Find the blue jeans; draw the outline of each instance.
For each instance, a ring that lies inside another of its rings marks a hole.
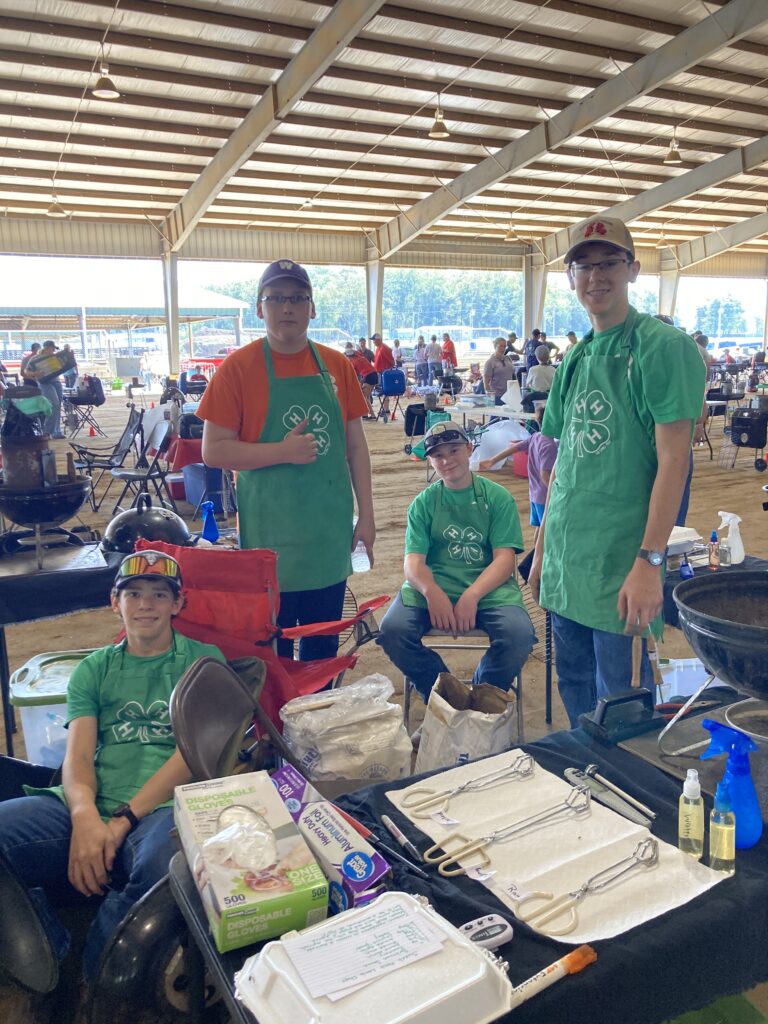
[[[691,450],[689,454],[689,467],[680,506],[675,524],[677,526],[685,526],[688,511],[694,467],[693,451]]]
[[[449,671],[440,654],[422,643],[422,637],[432,628],[427,608],[405,606],[399,593],[382,620],[378,642],[393,663],[414,685],[426,703],[439,673]],[[491,642],[476,668],[472,682],[492,684],[506,691],[526,661],[536,640],[530,618],[523,608],[513,605],[477,610],[476,626],[487,633]]]
[[[46,383],[39,383],[39,387],[42,395],[51,403],[52,409],[50,415],[44,420],[43,431],[51,437],[61,435],[60,418],[60,412],[63,394],[61,382],[57,378]]]
[[[588,627],[557,614],[551,614],[555,644],[555,656],[559,692],[572,728],[578,727],[580,714],[591,712],[596,706],[597,700],[631,688],[633,636],[612,633]],[[644,640],[641,669],[641,685],[654,692],[654,680]]]
[[[69,951],[70,937],[54,912],[45,892],[70,894],[74,891],[67,880],[68,860],[71,835],[71,821],[68,807],[54,795],[37,795],[0,802],[0,848],[22,882],[27,888],[48,935],[55,954],[61,960]],[[171,808],[161,808],[143,818],[135,829],[128,834],[116,857],[109,890],[101,902],[88,933],[83,954],[83,974],[88,983],[94,980],[102,952],[121,921],[141,897],[168,872],[169,861],[178,848],[172,835],[173,813]]]
[[[282,592],[280,598],[280,608],[277,620],[278,625],[285,628],[315,623],[336,621],[341,618],[346,587],[346,579],[338,583],[325,588],[304,591]],[[298,657],[299,661],[310,661],[334,657],[338,650],[338,636],[302,637],[299,642]],[[287,639],[278,639],[277,644],[278,655],[291,659],[294,654],[294,641]]]
[[[416,363],[414,369],[415,369],[416,383],[419,386],[425,386],[429,384],[429,368],[428,363]]]

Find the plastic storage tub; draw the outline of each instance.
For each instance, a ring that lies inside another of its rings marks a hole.
[[[695,658],[688,659],[662,659],[659,663],[662,680],[659,697],[661,702],[667,701],[673,696],[690,696],[701,686],[708,677],[709,673],[701,661]],[[715,681],[711,685],[727,685],[715,677]]]
[[[31,659],[13,674],[10,681],[10,703],[20,710],[21,723],[28,760],[33,763],[55,768],[59,767],[63,761],[66,747],[67,732],[64,726],[65,720],[67,689],[70,676],[77,666],[92,650],[81,650],[42,654]]]

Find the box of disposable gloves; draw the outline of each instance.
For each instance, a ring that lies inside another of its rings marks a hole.
[[[327,916],[328,881],[265,771],[179,786],[175,790],[174,815],[182,846],[206,911],[217,949],[222,953],[313,924]]]

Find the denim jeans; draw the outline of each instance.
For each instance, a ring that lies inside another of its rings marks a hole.
[[[685,526],[688,511],[694,467],[693,451],[691,450],[689,454],[689,467],[680,506],[675,524],[677,526]]]
[[[315,623],[335,621],[341,618],[346,587],[346,579],[326,588],[303,591],[283,592],[280,597],[280,609],[277,620],[278,625],[285,628]],[[299,642],[298,655],[299,661],[310,661],[334,657],[338,649],[338,636],[333,636],[302,637]],[[287,639],[278,639],[277,644],[278,655],[292,659],[294,652],[294,641]]]
[[[416,363],[414,369],[415,369],[416,383],[419,386],[425,386],[429,384],[429,364],[425,362],[423,363]]]
[[[449,671],[439,652],[423,645],[422,637],[432,628],[427,608],[405,606],[399,593],[382,620],[378,642],[393,663],[414,685],[426,703],[438,674]],[[492,684],[506,691],[526,661],[536,639],[530,618],[523,608],[516,606],[504,606],[488,609],[478,609],[475,627],[488,633],[491,643],[475,670],[472,682]]]
[[[70,893],[74,891],[67,880],[68,860],[71,835],[71,821],[68,807],[54,795],[37,795],[0,802],[0,848],[22,882],[27,888],[48,935],[55,954],[60,960],[68,953],[70,937],[49,902],[46,893]],[[101,902],[87,936],[83,956],[83,974],[88,983],[94,980],[102,952],[119,924],[134,905],[152,886],[167,874],[169,861],[178,848],[172,835],[173,813],[171,808],[161,808],[142,819],[137,827],[127,835],[116,857],[109,890]]]
[[[60,380],[57,378],[46,383],[39,383],[39,387],[42,395],[51,403],[52,409],[50,415],[44,420],[43,431],[51,437],[61,435],[60,418],[60,413],[63,393]]]
[[[632,636],[612,633],[588,627],[557,614],[551,613],[555,645],[555,656],[559,693],[573,729],[579,726],[579,714],[591,712],[596,706],[597,700],[630,688],[632,673]],[[641,666],[641,685],[654,692],[654,682],[646,645],[643,640],[643,654]]]

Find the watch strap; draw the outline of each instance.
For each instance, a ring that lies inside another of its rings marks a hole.
[[[131,825],[131,829],[135,829],[139,824],[139,819],[132,810],[128,803],[124,803],[115,809],[112,813],[111,817],[123,817],[127,818]]]
[[[636,557],[646,560],[650,565],[661,565],[665,558],[666,552],[640,548]],[[658,562],[654,556],[658,556]]]

